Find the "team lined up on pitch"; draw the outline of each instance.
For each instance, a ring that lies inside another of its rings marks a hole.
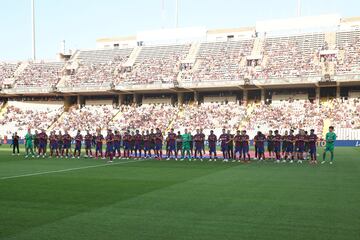
[[[82,136],[80,129],[73,138],[66,130],[65,133],[52,131],[49,137],[43,129],[40,133],[33,134],[29,128],[25,138],[26,158],[30,156],[35,157],[35,152],[38,157],[45,157],[47,153],[48,143],[50,151],[49,157],[64,158],[80,158],[84,143],[85,153],[84,157],[91,157],[107,159],[112,162],[114,158],[155,158],[159,160],[163,159],[163,145],[165,144],[165,154],[166,160],[174,159],[177,160],[203,160],[205,156],[205,150],[207,147],[209,161],[215,161],[218,159],[217,152],[217,146],[219,143],[222,153],[221,160],[227,163],[229,160],[241,162],[249,163],[251,159],[250,150],[250,137],[246,134],[246,130],[238,131],[234,134],[224,129],[219,137],[211,130],[207,138],[201,129],[197,129],[196,134],[192,135],[186,128],[183,134],[179,132],[176,134],[172,128],[165,138],[158,127],[155,133],[153,129],[141,132],[137,130],[131,134],[129,130],[121,134],[117,129],[114,133],[109,129],[105,138],[98,130],[96,134],[91,134],[88,130],[86,136]],[[267,158],[278,162],[295,162],[301,163],[308,158],[310,163],[317,163],[317,148],[319,144],[319,139],[312,128],[309,135],[305,130],[299,130],[298,134],[294,135],[294,130],[286,131],[284,135],[280,135],[278,130],[271,131],[266,135],[259,131],[253,139],[255,151],[254,159],[261,161]],[[326,152],[330,152],[331,156],[330,163],[332,164],[334,157],[334,145],[336,138],[333,127],[329,127],[329,131],[326,135],[323,157],[323,164],[325,162]],[[13,154],[15,154],[15,149],[19,153],[18,145],[19,137],[15,132],[13,139]],[[268,156],[265,156],[265,144],[267,147]],[[72,151],[72,143],[74,140],[74,148]]]

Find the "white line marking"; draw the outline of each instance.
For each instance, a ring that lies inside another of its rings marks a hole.
[[[135,161],[119,162],[115,163],[103,164],[87,166],[81,167],[73,168],[58,170],[42,172],[26,174],[12,176],[2,177],[1,176],[0,180],[4,180],[9,179],[18,178],[32,176],[49,174],[54,173],[66,172],[79,170],[92,168],[109,166],[123,164],[130,163],[134,163],[144,161],[146,160],[137,160]]]

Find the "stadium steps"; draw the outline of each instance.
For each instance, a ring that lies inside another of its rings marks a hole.
[[[263,50],[264,42],[264,38],[256,38],[254,41],[253,47],[251,53],[252,56],[256,56],[261,55],[261,54]]]
[[[240,61],[239,66],[242,67],[246,66],[247,62],[247,58],[246,57],[242,57]]]
[[[324,38],[325,42],[329,43],[328,44],[329,49],[335,49],[336,45],[336,32],[326,32]]]
[[[328,69],[328,74],[333,75],[331,76],[335,75],[335,62],[329,62]]]
[[[80,51],[78,50],[76,50],[72,55],[69,61],[69,62],[73,62],[71,61],[76,60],[79,55]]]
[[[55,120],[53,122],[48,128],[47,130],[48,132],[53,130],[54,129],[57,122],[62,122],[63,118],[64,118],[65,114],[66,111],[63,111],[59,117]]]
[[[340,64],[343,64],[345,56],[345,50],[339,50],[338,52],[338,56],[337,57],[339,61]]]
[[[330,127],[331,123],[329,119],[324,119],[323,123],[322,138],[325,139],[325,136],[327,132],[329,127]]]
[[[142,46],[136,46],[132,51],[128,59],[124,64],[126,66],[133,66],[137,59],[140,53],[142,48],[140,47]]]
[[[0,111],[0,119],[2,119],[4,114],[7,112],[8,104],[9,103],[4,103],[1,108]]]
[[[250,120],[249,116],[252,115],[253,112],[255,108],[256,107],[252,104],[248,104],[247,107],[246,113],[245,117],[241,120],[238,126],[238,130],[241,130],[247,127],[249,123],[249,118]]]
[[[264,55],[261,62],[261,67],[264,67],[262,68],[266,67],[267,64],[269,59],[268,55]]]
[[[181,107],[178,112],[170,122],[167,128],[165,133],[169,132],[172,127],[173,129],[174,124],[176,121],[178,119],[184,115],[184,111]]]
[[[64,77],[63,75],[57,84],[56,87],[65,87],[65,83],[68,81],[66,80],[70,80],[70,76],[68,76],[64,75]]]
[[[193,72],[199,68],[200,64],[202,61],[201,59],[197,59],[194,64],[194,65],[192,69]]]
[[[30,64],[29,62],[22,62],[19,66],[14,73],[14,77],[20,76],[21,74]]]
[[[189,50],[189,52],[185,59],[186,62],[195,62],[200,46],[200,43],[197,42],[192,44]]]
[[[120,118],[123,114],[123,113],[120,109],[113,117],[110,121],[110,122],[114,122],[120,119]]]

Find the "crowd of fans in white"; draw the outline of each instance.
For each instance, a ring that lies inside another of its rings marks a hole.
[[[165,131],[168,127],[172,120],[176,118],[179,110],[179,108],[174,106],[170,104],[144,104],[140,106],[130,105],[120,107],[121,114],[118,119],[113,120],[115,121],[110,122],[109,126],[115,129],[124,130],[129,129],[136,130],[134,129],[145,130],[154,129],[159,128]]]
[[[360,99],[336,99],[323,103],[312,103],[307,100],[284,100],[280,102],[271,104],[257,103],[242,105],[237,102],[190,104],[179,106],[174,106],[170,104],[144,104],[140,106],[130,105],[123,105],[118,108],[111,105],[96,105],[79,107],[75,106],[70,108],[68,112],[63,112],[63,107],[59,104],[48,104],[16,102],[10,102],[7,110],[0,120],[3,127],[0,134],[9,135],[15,130],[24,135],[27,128],[48,130],[51,125],[53,130],[67,130],[73,134],[79,129],[83,131],[88,130],[94,132],[98,129],[106,130],[108,128],[122,130],[144,130],[160,128],[163,132],[171,128],[182,131],[186,128],[192,130],[203,128],[207,132],[212,129],[218,132],[223,128],[233,131],[244,128],[252,134],[259,130],[278,129],[283,132],[292,128],[297,129],[307,129],[314,128],[318,134],[322,133],[324,123],[326,119],[337,128],[345,128],[360,129]]]
[[[117,83],[136,84],[142,84],[165,83],[171,83],[176,80],[179,66],[179,62],[181,57],[178,53],[174,55],[170,55],[166,57],[162,58],[149,58],[142,62],[136,64],[132,67],[130,71],[125,71],[118,75],[117,80],[116,78]]]
[[[269,129],[278,129],[281,133],[292,128],[299,129],[304,129],[308,130],[314,128],[317,133],[322,133],[323,119],[325,112],[323,106],[319,104],[313,103],[307,100],[290,100],[288,101],[282,101],[268,105],[263,103],[253,106],[253,112],[249,115],[249,119],[248,124],[245,128],[252,130],[256,130],[266,131]]]
[[[70,77],[66,79],[65,85],[68,86],[94,85],[98,85],[106,83],[112,83],[117,76],[120,72],[121,66],[128,58],[128,56],[117,56],[111,61],[107,62],[103,63],[104,62],[96,63],[88,62],[78,63],[80,64],[78,68],[75,73],[70,75]]]
[[[138,57],[133,66],[126,69],[120,74],[118,76],[115,83],[138,84],[168,83],[173,83],[177,78],[180,66],[181,61],[185,58],[189,51],[191,45],[185,44],[183,45],[174,45],[154,47],[144,47],[140,52]]]
[[[325,113],[325,117],[330,119],[330,122],[334,123],[334,126],[337,127],[345,128],[360,129],[360,99],[351,99],[347,100],[341,99],[335,99],[330,101],[327,108]]]
[[[48,87],[55,86],[61,78],[64,65],[62,62],[45,62],[43,63],[29,63],[27,67],[16,77],[16,87]]]
[[[16,131],[24,136],[28,128],[37,129],[43,129],[47,130],[50,126],[50,125],[56,121],[63,111],[63,106],[60,102],[48,104],[43,102],[31,103],[33,102],[28,102],[12,101],[14,102],[9,102],[6,111],[0,119],[0,125],[2,126],[0,130],[0,135],[2,136],[6,135],[11,136],[15,130]]]
[[[109,123],[117,112],[112,105],[92,105],[80,107],[76,106],[72,107],[59,118],[54,127],[55,130],[68,130],[70,133],[75,134],[77,130],[85,131],[89,130],[94,133],[97,129],[106,129]]]
[[[173,127],[182,131],[186,128],[194,130],[198,128],[202,128],[208,131],[208,130],[213,129],[218,131],[224,128],[234,131],[238,129],[240,121],[245,117],[246,111],[246,107],[239,104],[235,102],[230,102],[226,104],[224,103],[203,103],[199,105],[194,104],[182,106],[183,112],[176,120]]]
[[[15,72],[19,65],[20,64],[12,64],[8,63],[0,62],[0,87],[2,86],[5,79],[10,78],[14,76],[14,72]]]
[[[265,79],[272,78],[295,77],[318,75],[321,74],[321,66],[319,61],[317,57],[317,47],[320,48],[315,43],[311,44],[308,48],[304,49],[302,46],[306,38],[299,42],[295,37],[293,38],[287,38],[283,40],[277,40],[271,39],[271,41],[265,41],[264,53],[267,57],[267,64],[259,71],[252,78],[260,78]]]
[[[340,50],[344,50],[344,56],[342,60],[338,59],[337,58],[336,65],[337,63],[336,72],[339,74],[347,74],[356,72],[356,73],[360,72],[360,59],[359,61],[360,53],[360,38],[357,39],[351,42],[345,42],[343,46],[341,46]]]
[[[191,77],[186,77],[196,82],[198,81],[221,80],[236,80],[243,79],[247,68],[244,64],[247,61],[242,61],[246,56],[250,54],[253,46],[253,40],[249,40],[245,41],[231,41],[225,42],[205,43],[201,44],[197,58],[199,62],[198,66],[193,72]]]

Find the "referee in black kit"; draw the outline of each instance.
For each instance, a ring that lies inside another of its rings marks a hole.
[[[17,150],[17,154],[20,155],[19,150],[19,135],[18,137],[17,132],[15,132],[12,137],[12,144],[13,150],[13,154],[14,156]]]

